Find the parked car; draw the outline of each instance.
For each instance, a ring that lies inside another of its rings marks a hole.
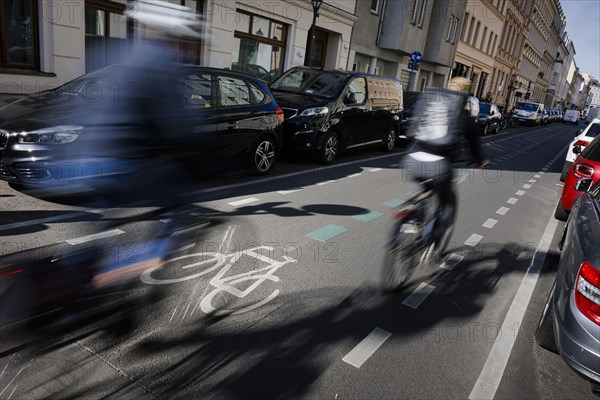
[[[562,251],[555,280],[535,334],[536,341],[543,347],[560,354],[564,361],[576,372],[585,379],[591,382],[593,392],[600,396],[600,254],[598,250],[600,246],[600,183],[595,185],[587,192],[591,179],[583,179],[577,182],[577,191],[584,191],[573,207],[562,238]]]
[[[270,84],[270,89],[285,113],[284,134],[284,147],[289,150],[314,151],[323,163],[328,164],[335,160],[340,151],[371,145],[379,145],[387,151],[391,151],[395,146],[398,135],[398,125],[403,107],[402,83],[394,79],[367,74],[335,70],[331,71],[305,67],[296,67],[287,71],[280,77]]]
[[[566,110],[563,117],[563,122],[568,123],[572,123],[577,125],[579,124],[580,116],[580,112],[576,110]]]
[[[580,152],[567,174],[560,199],[559,200],[555,212],[555,218],[562,221],[566,221],[569,212],[576,197],[583,193],[575,189],[575,185],[578,180],[584,178],[589,178],[595,183],[600,180],[600,136],[597,136],[591,143],[582,150],[578,148],[575,150]]]
[[[497,134],[500,128],[500,124],[502,117],[500,112],[498,108],[495,104],[487,103],[479,103],[479,113],[477,119],[477,123],[481,131],[484,136],[490,133]]]
[[[570,144],[567,152],[565,162],[561,174],[560,180],[564,182],[568,173],[572,166],[574,161],[580,152],[596,137],[600,134],[600,119],[595,119],[586,127],[577,131],[573,140]]]
[[[118,82],[125,66],[113,65],[74,80],[56,89],[28,96],[0,110],[0,179],[27,185],[69,185],[79,183],[98,185],[101,180],[132,172],[136,168],[134,160],[138,149],[155,146],[154,138],[148,138],[138,113],[124,106],[135,89],[135,82]],[[172,137],[166,147],[174,147],[190,161],[222,161],[243,158],[247,159],[256,173],[263,174],[271,170],[281,143],[281,130],[283,113],[264,82],[244,74],[216,69],[185,65],[176,65],[173,72],[179,77],[180,88],[177,92],[181,100],[165,118],[165,125],[172,127]],[[157,157],[166,156],[159,147]],[[121,87],[118,99],[114,87]]]
[[[533,126],[536,125],[541,125],[542,121],[542,114],[544,110],[544,105],[540,103],[528,102],[517,102],[513,113],[514,117],[518,120],[520,124]]]
[[[543,110],[542,113],[541,121],[541,125],[545,125],[551,122],[551,118],[549,110]]]
[[[596,118],[600,118],[600,107],[591,107],[587,113],[586,118],[586,122],[591,122],[592,120]]]

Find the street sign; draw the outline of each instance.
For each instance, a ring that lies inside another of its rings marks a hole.
[[[412,53],[411,52],[410,58],[415,64],[419,64],[420,63],[422,59],[422,55],[420,52],[416,51]]]
[[[419,70],[419,63],[416,63],[412,61],[411,60],[408,64],[408,69],[411,70],[415,71]]]

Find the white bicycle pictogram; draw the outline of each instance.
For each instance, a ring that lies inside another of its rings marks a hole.
[[[225,292],[242,299],[247,296],[265,281],[279,282],[279,277],[274,275],[279,269],[288,264],[298,261],[283,254],[283,261],[279,261],[261,254],[257,251],[265,250],[272,254],[274,247],[266,246],[260,246],[228,254],[217,252],[209,252],[195,253],[177,257],[169,260],[162,266],[153,267],[144,271],[140,278],[145,284],[159,285],[176,283],[201,277],[221,268],[215,276],[209,282],[214,288],[201,301],[200,305],[203,312],[218,315],[240,314],[252,310],[265,304],[272,300],[280,293],[276,288],[269,296],[259,302],[237,310],[217,309],[212,305],[213,300],[217,294]],[[159,268],[164,268],[167,264],[190,258],[199,258],[203,260],[182,266],[181,269],[186,269],[209,266],[209,267],[199,272],[179,278],[165,279],[152,277],[152,272]],[[247,272],[224,277],[230,269],[243,255],[249,256],[268,264],[267,266]],[[243,291],[234,286],[246,281],[255,281]]]

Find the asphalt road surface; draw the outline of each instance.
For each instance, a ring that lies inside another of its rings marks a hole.
[[[459,198],[458,220],[444,263],[419,269],[400,293],[384,294],[379,287],[383,249],[391,224],[391,212],[416,187],[397,166],[403,155],[402,149],[390,154],[372,150],[346,154],[333,166],[323,167],[293,159],[280,163],[272,176],[257,179],[235,172],[207,178],[198,183],[197,212],[213,214],[216,222],[180,249],[180,255],[161,270],[145,272],[140,285],[157,285],[167,290],[159,306],[140,306],[137,329],[123,338],[96,332],[40,356],[26,349],[0,360],[0,399],[81,398],[182,398],[456,399],[593,399],[588,382],[575,375],[559,356],[537,346],[532,336],[554,278],[559,255],[557,244],[564,225],[552,217],[561,190],[559,177],[568,144],[577,128],[560,124],[534,128],[519,128],[484,138],[484,151],[492,163],[486,170],[460,169],[455,177]],[[137,208],[105,208],[101,202],[74,201],[82,196],[53,199],[19,191],[2,182],[0,186],[1,255],[58,242],[69,245],[116,236],[123,242],[139,241],[161,228],[162,220],[130,222],[115,230],[107,226],[146,210]]]

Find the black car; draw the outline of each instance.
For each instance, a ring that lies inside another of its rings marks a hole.
[[[483,136],[491,133],[497,134],[500,128],[500,123],[502,119],[501,113],[498,108],[495,104],[487,103],[479,103],[479,113],[477,119],[477,123],[481,130]]]
[[[166,143],[148,135],[144,125],[143,111],[129,106],[136,90],[135,74],[124,73],[125,65],[113,65],[76,79],[56,89],[31,95],[0,109],[0,179],[27,185],[67,184],[97,182],[98,178],[109,179],[136,170],[136,157],[141,150],[154,147],[157,158],[172,156],[166,151],[174,152],[193,161],[209,162],[243,158],[250,162],[253,169],[261,175],[270,171],[281,143],[281,129],[283,113],[264,82],[243,73],[179,64],[172,66],[179,85],[161,124],[169,136]],[[130,80],[120,81],[124,75]]]
[[[550,293],[536,332],[536,340],[543,347],[560,354],[566,363],[583,378],[590,381],[594,392],[600,396],[600,254],[598,250],[600,246],[600,183],[590,187],[593,179],[583,178],[575,184],[575,190],[583,193],[573,206],[561,240],[562,251],[559,263],[556,279]]]
[[[291,150],[314,151],[323,163],[332,163],[340,151],[371,145],[379,145],[389,152],[394,148],[398,135],[398,128],[402,106],[402,85],[398,80],[362,73],[357,73],[337,70],[333,71],[303,67],[296,67],[287,71],[280,77],[270,84],[270,89],[285,113],[284,132],[284,148]]]
[[[412,120],[413,122],[413,111],[419,99],[420,92],[414,91],[403,91],[403,109],[401,117],[399,124],[399,139],[407,141],[406,131]]]

